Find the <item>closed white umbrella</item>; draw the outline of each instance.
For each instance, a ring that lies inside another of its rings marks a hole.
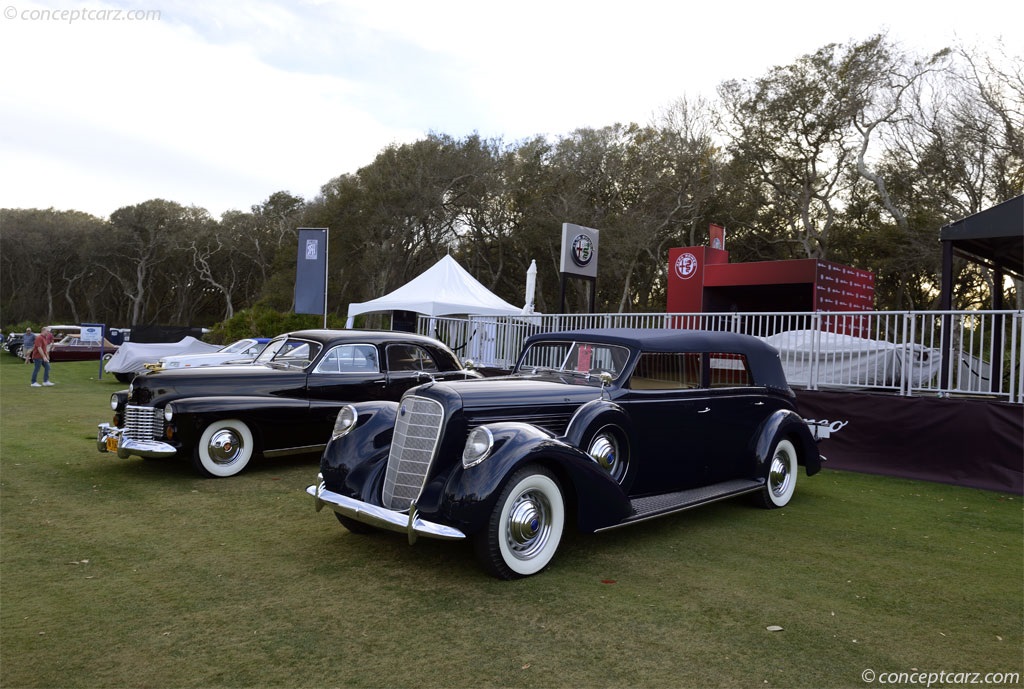
[[[537,268],[535,260],[531,260],[530,266],[527,272],[525,300],[525,304],[523,308],[523,314],[533,314],[535,311],[535,296],[537,273]]]

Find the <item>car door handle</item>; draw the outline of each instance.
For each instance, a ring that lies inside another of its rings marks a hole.
[[[700,414],[702,414],[710,412],[710,407],[707,407],[703,409],[697,412]]]

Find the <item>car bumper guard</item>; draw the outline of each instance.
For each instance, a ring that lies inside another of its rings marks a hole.
[[[318,475],[318,484],[307,487],[306,492],[314,498],[315,507],[318,512],[327,507],[341,515],[374,527],[407,534],[411,545],[418,536],[448,540],[460,540],[467,537],[463,532],[450,526],[428,521],[419,517],[414,503],[408,513],[395,511],[348,497],[326,489],[322,475]]]
[[[133,455],[145,458],[165,458],[174,456],[177,452],[176,448],[169,444],[157,441],[135,440],[123,436],[124,429],[115,427],[105,423],[98,425],[96,446],[98,451],[103,453],[112,451],[115,446],[118,458],[125,459]]]

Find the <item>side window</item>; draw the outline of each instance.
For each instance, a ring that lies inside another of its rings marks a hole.
[[[437,365],[427,351],[417,345],[405,344],[394,344],[387,347],[388,370],[392,372],[413,371],[423,371],[434,372],[438,371]]]
[[[324,357],[316,368],[316,373],[374,373],[379,371],[376,349],[374,346],[365,344],[344,344],[332,348]]]
[[[709,382],[710,388],[732,387],[751,386],[753,383],[745,355],[740,354],[728,353],[710,353],[709,358],[710,377]]]
[[[672,390],[696,388],[700,386],[701,374],[701,353],[643,353],[640,358],[630,379],[629,388],[636,390]]]

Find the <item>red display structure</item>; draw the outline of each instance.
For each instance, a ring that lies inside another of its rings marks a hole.
[[[672,313],[785,312],[843,312],[872,310],[874,306],[874,276],[871,272],[819,259],[803,259],[730,264],[728,251],[709,247],[669,248],[667,310]],[[832,326],[829,330],[851,330]]]

